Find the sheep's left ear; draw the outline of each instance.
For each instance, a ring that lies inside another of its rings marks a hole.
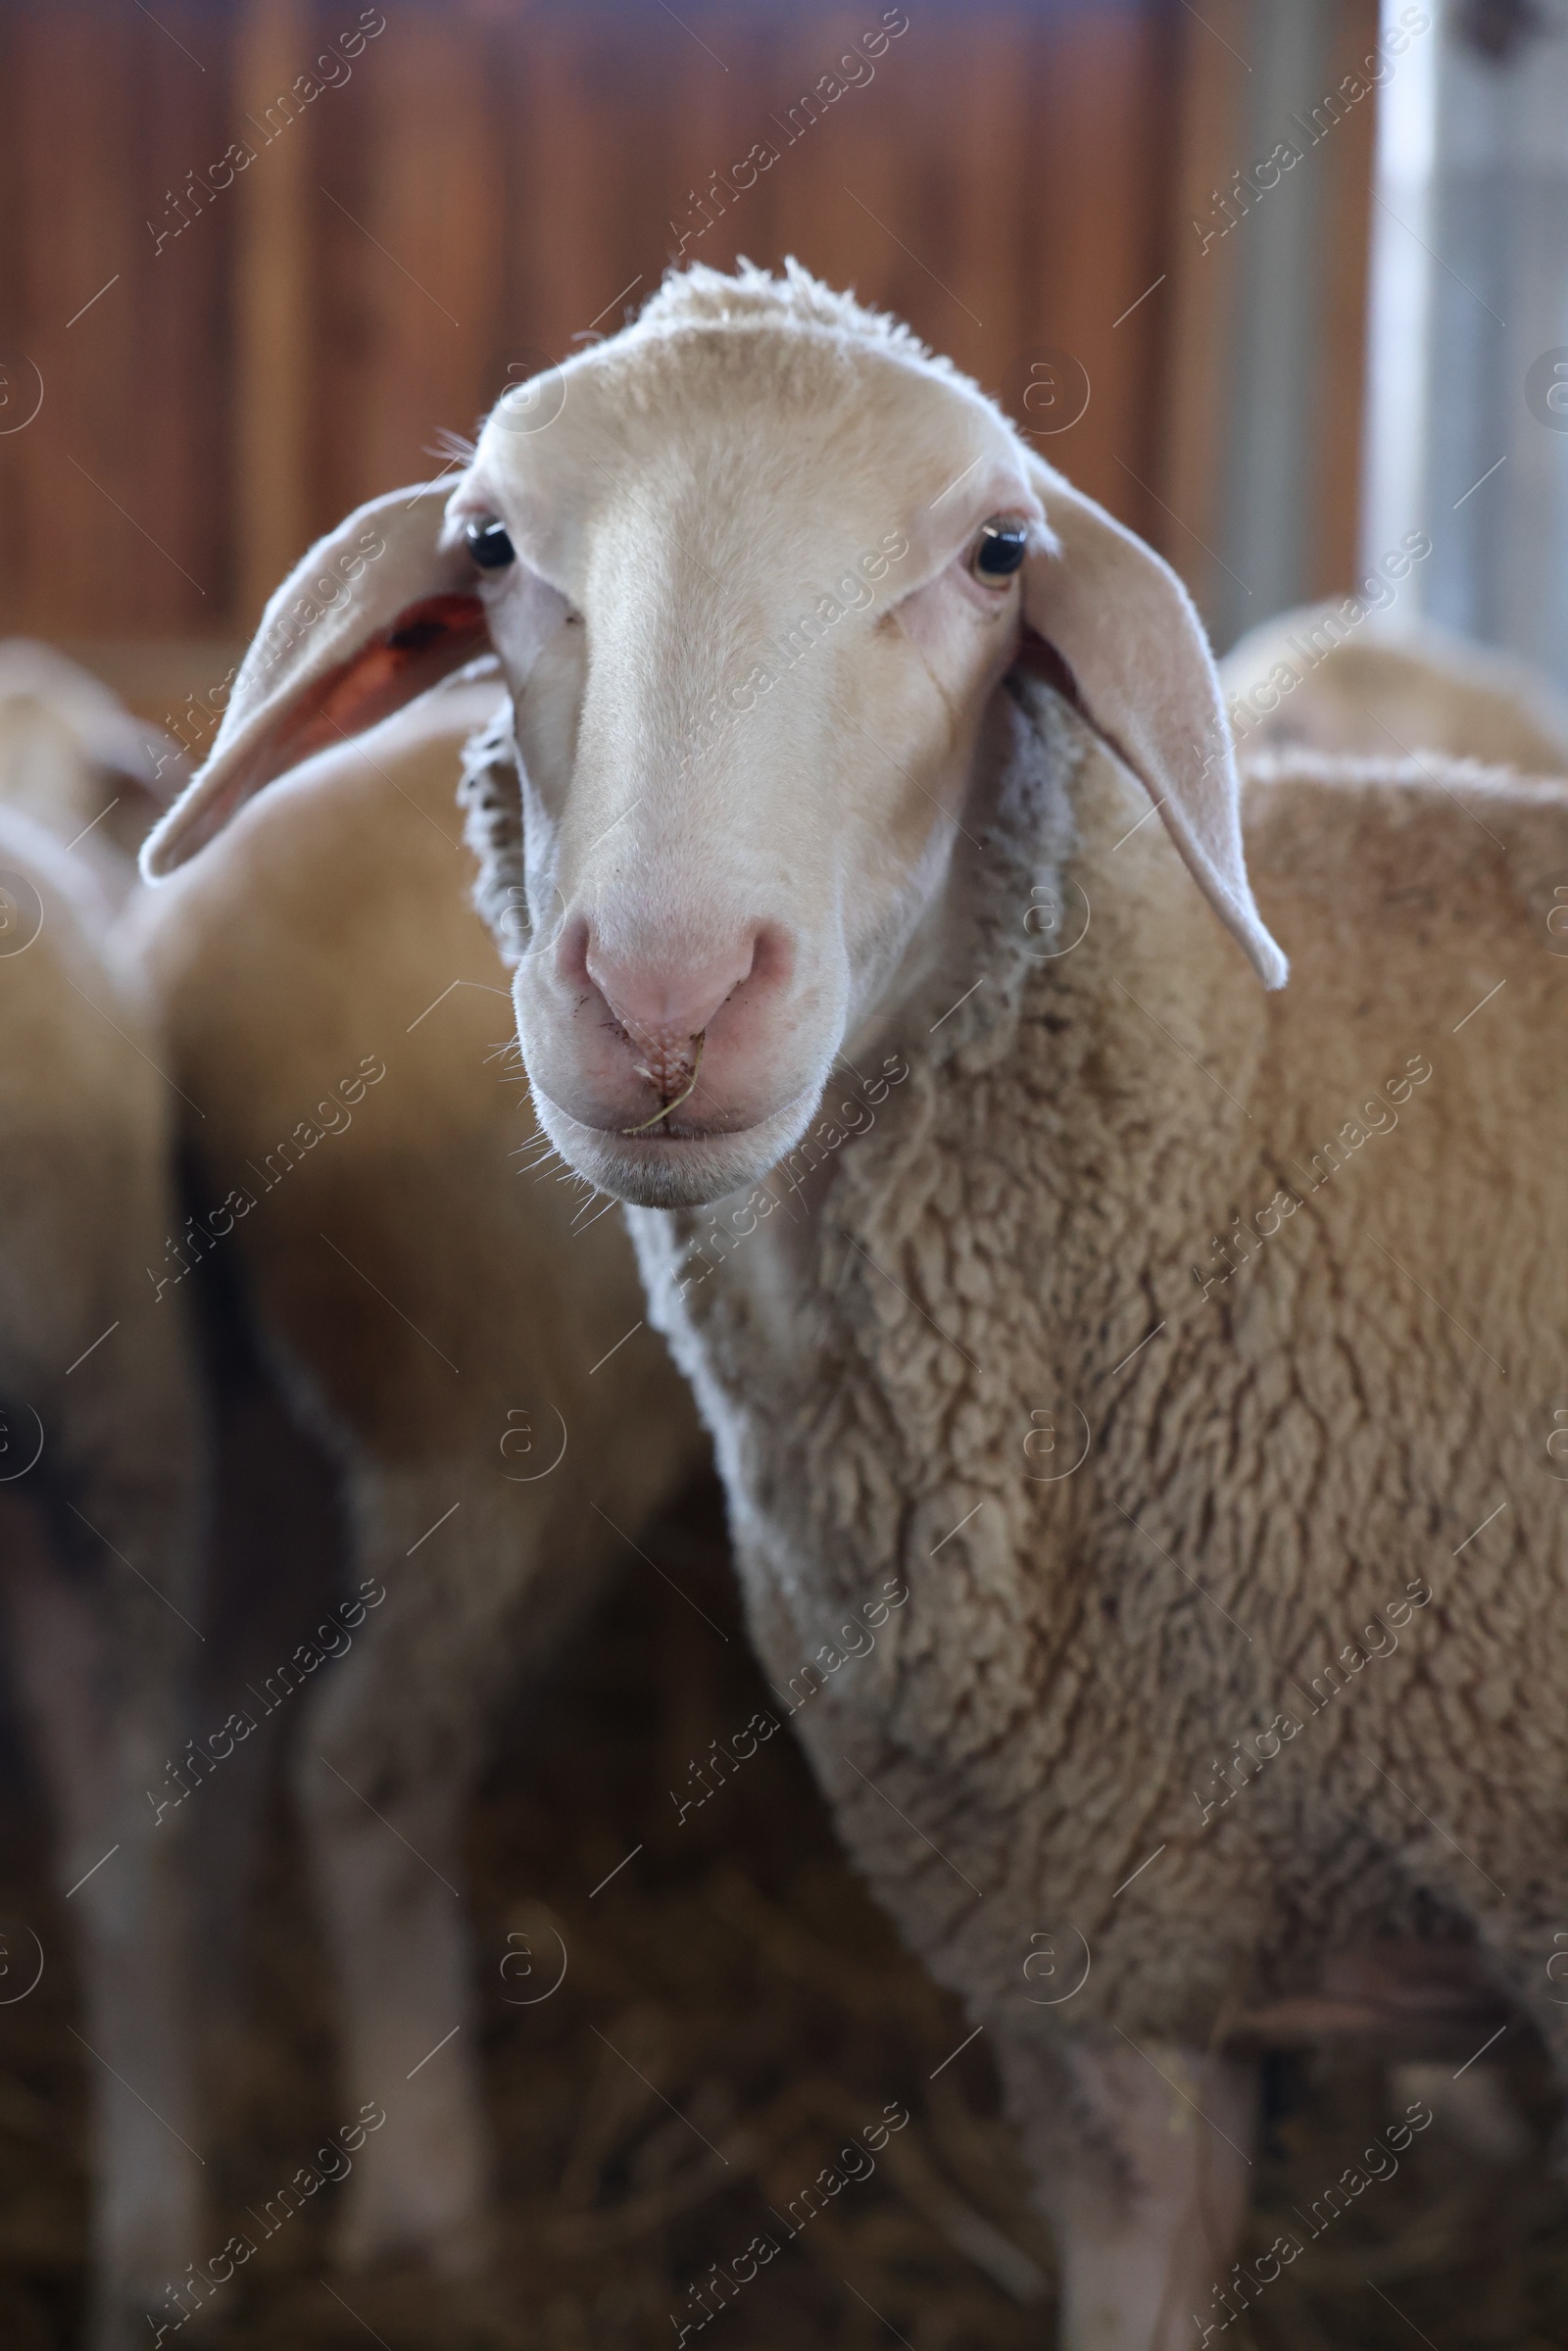
[[[474,571],[464,546],[442,547],[442,528],[451,480],[396,491],[364,505],[311,550],[270,600],[239,672],[209,759],[142,845],[141,868],[149,881],[167,876],[217,835],[250,797],[312,754],[363,731],[490,647],[484,607],[472,590]]]
[[[1240,823],[1240,794],[1230,728],[1214,664],[1200,622],[1180,579],[1152,550],[1035,457],[1029,470],[1055,546],[1030,554],[1022,583],[1025,625],[1053,646],[1070,669],[1083,714],[1116,756],[1148,789],[1181,857],[1210,904],[1271,989],[1284,986],[1288,961],[1260,919],[1247,875]]]

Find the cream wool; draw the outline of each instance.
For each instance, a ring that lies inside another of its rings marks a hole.
[[[1378,581],[1387,602],[1377,610],[1358,597],[1289,612],[1247,633],[1219,665],[1241,756],[1250,764],[1258,755],[1296,748],[1387,759],[1435,751],[1540,775],[1559,775],[1568,764],[1568,710],[1547,682],[1511,657],[1473,643],[1427,619],[1411,617],[1394,599],[1413,595],[1408,553],[1395,551],[1395,579]]]
[[[1037,863],[1002,824],[982,837],[978,952],[936,976],[882,1032],[914,1068],[797,1225],[788,1199],[710,1281],[692,1282],[701,1214],[631,1211],[653,1300],[714,1426],[769,1667],[808,1652],[872,1571],[896,1570],[912,1588],[896,1635],[802,1724],[857,1851],[938,1972],[1017,2031],[1031,1929],[1086,1933],[1096,1967],[1071,2018],[1203,2042],[1221,2014],[1315,1984],[1330,1952],[1437,1897],[1457,1935],[1476,1924],[1517,1992],[1550,2027],[1544,1961],[1558,1902],[1556,1736],[1541,1711],[1561,1504],[1545,1447],[1560,1328],[1553,1254],[1565,1204],[1538,1139],[1564,1070],[1551,1016],[1563,979],[1532,931],[1530,885],[1561,850],[1568,794],[1466,777],[1509,848],[1479,858],[1417,769],[1371,778],[1299,761],[1248,810],[1254,886],[1297,969],[1291,991],[1267,1000],[1238,987],[1224,947],[1110,862],[1137,801],[1048,696],[1040,699],[1050,784],[1082,843],[1063,867],[1098,910],[1085,942],[1058,962],[1032,963],[1018,912]],[[1429,1061],[1375,1163],[1315,1184],[1302,1170],[1376,1086]],[[1298,1752],[1245,1788],[1222,1823],[1193,1801],[1239,1734],[1291,1708],[1303,1719]],[[1406,1584],[1430,1587],[1376,1674],[1338,1661]],[[1271,1243],[1211,1257],[1209,1237],[1283,1193],[1299,1202]],[[1444,1827],[1508,1886],[1509,1902],[1377,1779],[1372,1763],[1441,1803]],[[956,1865],[920,1846],[845,1764],[844,1749]],[[1329,1662],[1348,1688],[1332,1714],[1301,1690]],[[1472,1007],[1500,982],[1509,997],[1507,1043]],[[989,984],[932,1034],[959,975],[980,969]],[[1507,1249],[1488,1220],[1498,1196],[1527,1246]],[[1474,1768],[1484,1740],[1506,1745],[1506,1770]],[[1204,1299],[1192,1265],[1235,1268]],[[1162,1840],[1167,1854],[1123,1894],[1114,1891]],[[1506,1516],[1451,1556],[1505,1494]],[[1050,1412],[1056,1451],[1041,1451],[1036,1411]],[[1199,1046],[1199,1070],[1155,1020]],[[1396,878],[1415,910],[1390,918]],[[1078,1469],[1077,1411],[1093,1440]]]
[[[1201,2052],[1355,2029],[1469,2056],[1515,2000],[1568,2065],[1568,2033],[1548,1977],[1568,1836],[1556,1713],[1564,1501],[1546,1446],[1564,1325],[1568,1203],[1548,1136],[1562,1137],[1564,966],[1544,950],[1539,884],[1568,847],[1568,792],[1457,769],[1448,779],[1504,846],[1494,847],[1418,768],[1350,772],[1301,759],[1249,798],[1249,860],[1263,912],[1293,957],[1293,986],[1274,998],[1237,983],[1232,954],[1160,878],[1113,847],[1140,813],[1133,791],[1046,693],[1024,689],[1036,723],[973,862],[974,935],[849,1063],[891,1041],[915,1074],[837,1160],[803,1225],[787,1200],[707,1282],[691,1281],[700,1217],[630,1211],[651,1298],[715,1432],[757,1640],[773,1676],[827,1638],[867,1576],[896,1572],[912,1596],[871,1658],[825,1686],[799,1725],[848,1843],[910,1941],[982,2022],[1063,2236],[1069,2344],[1177,2343],[1226,2271],[1251,2095],[1244,2061]],[[1051,833],[1078,837],[1059,869],[1096,910],[1080,947],[1036,964],[1020,917]],[[1406,1096],[1377,1157],[1315,1183],[1305,1168],[1389,1075]],[[1189,2177],[1163,2216],[1149,2156],[1193,2099],[1202,2110]],[[1211,1257],[1209,1240],[1283,1193],[1299,1202],[1272,1239]],[[1038,1934],[1051,1936],[1060,2008],[1039,2005]],[[1285,1718],[1298,1726],[1270,1759],[1238,1742]],[[1154,2233],[1156,2285],[1138,2298],[1136,2253]],[[1235,1270],[1202,1298],[1191,1263]],[[936,1026],[978,971],[987,985]]]

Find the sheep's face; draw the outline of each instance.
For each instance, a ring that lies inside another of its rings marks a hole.
[[[524,794],[530,947],[515,975],[519,1032],[541,1118],[566,1159],[624,1200],[666,1205],[706,1201],[761,1177],[804,1132],[845,1042],[883,1004],[944,882],[988,701],[1017,648],[1020,559],[1044,522],[1022,453],[1005,424],[961,383],[830,337],[695,333],[611,345],[566,371],[564,407],[547,431],[521,432],[498,410],[448,514],[448,544],[472,551],[475,582],[513,687]]]
[[[647,1205],[700,1203],[760,1179],[805,1132],[835,1060],[930,967],[955,836],[985,768],[986,721],[1024,626],[1054,650],[1082,715],[1140,778],[1199,888],[1271,986],[1286,975],[1246,882],[1233,755],[1211,658],[1185,591],[1161,560],[1030,453],[974,386],[792,266],[785,281],[695,270],[662,291],[642,322],[497,409],[456,491],[430,483],[370,501],[311,551],[270,603],[206,766],[143,848],[143,872],[155,880],[200,850],[271,778],[384,717],[490,646],[508,672],[519,750],[529,944],[514,982],[520,1035],[542,1121],[567,1160],[606,1191]],[[494,809],[510,857],[516,810]]]

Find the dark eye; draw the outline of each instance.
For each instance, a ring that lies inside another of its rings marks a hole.
[[[1000,585],[1016,573],[1025,559],[1028,540],[1027,526],[1020,521],[1004,517],[994,517],[984,524],[971,561],[971,569],[975,577],[988,584]]]
[[[514,563],[515,559],[514,546],[502,522],[494,518],[487,520],[476,520],[467,526],[465,535],[469,554],[476,564],[483,569],[500,569]]]

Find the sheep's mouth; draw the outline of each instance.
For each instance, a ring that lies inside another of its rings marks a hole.
[[[666,1143],[689,1149],[702,1145],[739,1142],[771,1126],[775,1117],[787,1114],[796,1106],[792,1103],[763,1120],[726,1124],[721,1117],[683,1117],[676,1107],[658,1114],[658,1121],[628,1127],[584,1123],[552,1104],[558,1116],[569,1120],[579,1132],[605,1143],[623,1144],[634,1150],[651,1150]]]
[[[814,1083],[760,1119],[746,1115],[727,1120],[722,1112],[698,1112],[687,1104],[694,1086],[689,1083],[675,1100],[648,1120],[628,1126],[582,1118],[563,1106],[535,1079],[532,1090],[538,1107],[578,1136],[592,1138],[597,1145],[624,1145],[638,1151],[655,1151],[667,1142],[688,1150],[705,1144],[735,1145],[771,1134],[782,1122],[808,1118],[820,1096],[820,1085]]]
[[[645,1127],[611,1130],[618,1139],[633,1143],[643,1142],[655,1144],[663,1141],[685,1146],[697,1145],[722,1137],[746,1134],[752,1130],[744,1127],[726,1128],[720,1125],[704,1125],[683,1123],[677,1115],[663,1114],[662,1121],[657,1127],[651,1122]]]
[[[670,1208],[706,1204],[760,1182],[799,1141],[814,1110],[821,1088],[810,1087],[761,1120],[728,1128],[713,1119],[682,1119],[678,1112],[657,1125],[640,1131],[586,1124],[571,1116],[536,1086],[535,1102],[541,1122],[567,1162],[600,1189],[630,1204]]]

